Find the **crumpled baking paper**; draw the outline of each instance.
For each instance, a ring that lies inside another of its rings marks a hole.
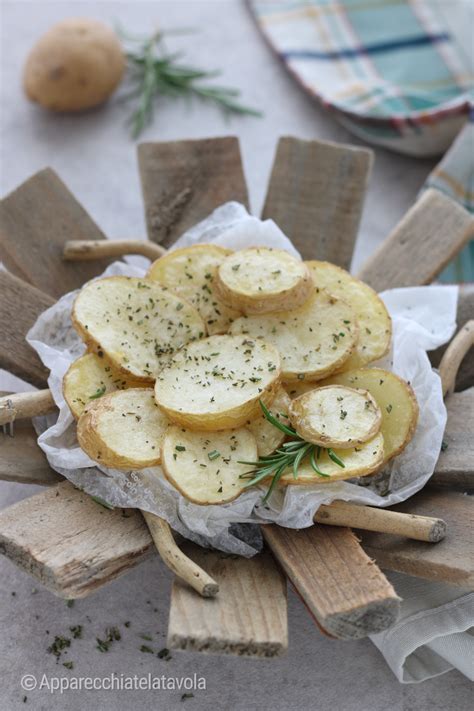
[[[38,441],[52,467],[81,489],[118,507],[132,507],[149,511],[166,519],[174,530],[199,544],[250,557],[260,548],[261,540],[258,525],[240,525],[273,522],[292,528],[303,528],[311,525],[319,505],[339,499],[384,507],[403,501],[422,488],[433,472],[441,447],[446,417],[439,376],[432,369],[426,353],[449,340],[454,333],[458,291],[456,286],[430,286],[389,290],[381,295],[393,319],[393,340],[391,354],[376,365],[390,369],[411,383],[419,402],[420,416],[417,431],[411,443],[383,472],[373,477],[301,487],[288,487],[276,492],[265,507],[261,502],[263,489],[251,488],[234,501],[223,505],[199,506],[188,501],[166,480],[160,467],[124,472],[96,465],[79,447],[76,438],[76,424],[62,395],[62,379],[70,364],[86,349],[71,325],[70,312],[77,291],[67,294],[40,316],[26,338],[51,373],[48,382],[59,410],[59,417],[36,418],[35,423],[40,434]],[[228,202],[182,236],[174,247],[186,246],[199,242],[211,242],[236,249],[256,245],[279,247],[299,256],[294,247],[272,220],[261,221],[249,215],[242,205]],[[143,276],[144,269],[128,261],[113,263],[103,275]]]

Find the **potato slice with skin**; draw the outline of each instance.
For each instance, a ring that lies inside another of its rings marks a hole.
[[[384,458],[384,439],[382,434],[378,433],[373,439],[352,449],[333,449],[334,453],[341,459],[346,467],[342,468],[329,458],[327,449],[322,449],[320,456],[316,461],[318,466],[322,472],[329,475],[325,477],[317,475],[311,466],[309,456],[300,465],[297,478],[295,480],[291,467],[282,477],[280,481],[283,485],[300,485],[325,484],[337,481],[366,476],[375,473],[383,466]]]
[[[367,390],[361,390],[335,385],[331,385],[318,388],[300,396],[291,402],[289,411],[291,423],[298,435],[307,441],[325,447],[344,449],[350,449],[371,439],[376,435],[380,428],[382,415],[377,403]]]
[[[419,408],[414,391],[408,383],[393,373],[379,368],[363,368],[337,374],[324,381],[324,384],[338,384],[356,388],[363,388],[370,392],[379,406],[382,414],[381,432],[384,436],[385,448],[384,464],[403,451],[414,435],[418,419]]]
[[[173,250],[155,261],[151,266],[146,277],[161,284],[188,301],[198,310],[204,321],[209,335],[226,333],[232,320],[240,316],[241,312],[230,308],[221,300],[217,293],[215,282],[217,268],[229,254],[233,251],[214,244],[197,244],[192,246]]]
[[[226,258],[218,268],[216,284],[218,292],[226,304],[247,314],[267,313],[285,309],[295,308],[303,304],[313,291],[313,283],[308,269],[304,263],[284,250],[265,247],[253,247],[236,252]]]
[[[165,415],[156,404],[152,387],[111,392],[88,406],[79,419],[77,427],[77,435],[80,446],[93,460],[107,467],[119,469],[137,469],[159,465],[161,459],[161,443],[169,422]]]
[[[388,352],[390,345],[392,330],[391,318],[383,302],[375,291],[365,283],[355,278],[345,270],[329,262],[311,261],[306,262],[316,286],[323,288],[335,296],[344,300],[350,305],[354,312],[359,326],[359,338],[354,351],[342,367],[343,371],[357,368],[382,357]]]
[[[245,428],[213,433],[187,430],[177,426],[171,426],[164,437],[162,448],[162,467],[169,482],[177,488],[184,497],[193,502],[201,505],[222,504],[233,500],[242,493],[246,480],[239,477],[249,469],[248,465],[240,464],[239,461],[255,461],[257,457],[257,444],[254,436]]]
[[[141,278],[117,276],[94,280],[85,285],[76,298],[73,306],[72,317],[73,324],[81,337],[93,349],[103,351],[118,369],[146,382],[153,382],[157,374],[179,348],[190,341],[205,336],[206,329],[202,318],[193,306],[155,282]]]
[[[259,398],[267,405],[273,400],[280,373],[280,361],[278,352],[274,346],[263,341],[239,336],[216,335],[190,344],[177,353],[169,365],[165,367],[157,377],[155,385],[156,401],[174,423],[197,430],[216,431],[240,427],[260,414]]]
[[[282,443],[285,439],[286,435],[267,420],[262,413],[258,418],[248,423],[247,427],[256,438],[258,451],[258,456],[265,456],[274,452]],[[290,403],[290,398],[282,386],[278,385],[275,396],[268,408],[273,416],[284,424],[289,424],[288,410]]]
[[[294,310],[238,318],[231,324],[230,334],[247,334],[252,338],[262,338],[271,343],[279,350],[282,364],[282,380],[287,381],[301,380],[318,381],[341,367],[354,349],[358,331],[353,311],[347,304],[321,289],[315,289],[313,295],[300,307]]]
[[[71,364],[63,379],[63,395],[74,417],[78,419],[87,405],[105,394],[113,391],[146,386],[143,382],[138,381],[116,369],[105,356],[94,353],[86,353]]]

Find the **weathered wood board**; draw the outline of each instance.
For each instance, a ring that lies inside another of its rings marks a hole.
[[[334,637],[345,639],[357,639],[385,629],[396,621],[399,611],[400,601],[392,586],[374,563],[361,549],[356,537],[349,529],[330,527],[316,524],[311,527],[299,530],[289,529],[274,525],[262,526],[264,538],[311,613],[324,630]]]
[[[394,507],[395,510],[414,514],[438,516],[447,522],[447,534],[444,540],[434,545],[385,534],[374,534],[360,531],[364,549],[381,567],[432,580],[447,582],[454,585],[467,586],[474,586],[474,557],[473,532],[474,498],[465,494],[430,488],[426,488],[407,501]]]
[[[228,201],[235,200],[248,206],[248,197],[241,159],[239,143],[236,137],[229,137],[169,142],[144,143],[138,146],[138,157],[149,239],[168,247],[185,231],[206,217],[216,208]]]
[[[451,489],[468,490],[474,490],[474,386],[467,390],[449,395],[446,401],[448,416],[447,424],[443,439],[445,446],[441,452],[432,478],[429,483]]]
[[[44,367],[37,355],[25,340],[25,336],[42,312],[54,304],[54,300],[42,292],[7,272],[0,270],[0,367],[36,386],[43,387],[47,379],[49,371]]]
[[[464,246],[469,240],[474,238],[474,218],[457,203],[435,189],[428,189],[407,213],[394,230],[367,261],[357,275],[378,292],[395,287],[405,287],[429,284]]]
[[[208,572],[219,583],[219,596],[209,601],[198,596],[187,586],[175,577],[172,592],[168,631],[168,647],[197,652],[227,653],[265,657],[273,657],[286,652],[288,644],[286,585],[285,577],[276,565],[267,550],[250,559],[208,551],[188,543],[183,548],[184,552]]]
[[[34,576],[50,591],[64,598],[80,598],[88,595],[104,584],[114,579],[141,560],[153,550],[151,538],[142,516],[138,511],[117,509],[109,510],[96,503],[90,496],[76,489],[68,482],[63,482],[7,508],[0,512],[0,552],[6,555],[18,566]]]
[[[65,241],[90,239],[94,240],[105,239],[102,232],[52,169],[46,168],[31,177],[0,202],[0,257],[9,271],[55,298],[82,285],[105,269],[110,260],[72,264],[61,259]],[[53,275],[50,268],[53,262],[55,266]]]
[[[271,218],[293,242],[304,258],[330,261],[349,269],[360,220],[368,181],[373,161],[373,154],[370,150],[320,141],[307,141],[288,136],[279,139],[262,216],[264,219]]]

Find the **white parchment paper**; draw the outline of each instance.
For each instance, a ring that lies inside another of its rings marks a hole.
[[[426,352],[448,341],[454,333],[458,288],[449,286],[424,287],[390,290],[381,295],[393,319],[393,341],[391,354],[376,365],[390,369],[411,383],[420,405],[419,425],[412,442],[383,472],[374,477],[301,487],[288,487],[275,493],[265,507],[261,503],[263,489],[254,488],[245,492],[236,501],[220,506],[198,506],[188,501],[168,483],[159,467],[127,472],[98,467],[79,447],[76,438],[76,424],[62,395],[62,379],[70,364],[84,352],[84,346],[71,325],[70,314],[76,291],[67,294],[40,316],[26,338],[51,373],[48,382],[59,410],[59,417],[37,418],[35,423],[40,434],[38,441],[52,467],[82,489],[109,502],[112,506],[138,508],[150,511],[166,519],[175,530],[201,545],[215,547],[225,551],[250,556],[259,549],[261,541],[258,527],[240,524],[275,522],[291,528],[303,528],[311,525],[316,511],[320,505],[339,498],[377,506],[388,506],[404,500],[420,489],[432,474],[440,451],[446,418],[439,376],[432,370]],[[298,256],[292,244],[271,220],[263,221],[249,215],[242,205],[228,202],[182,236],[175,248],[201,242],[212,242],[235,249],[257,245],[281,247]],[[129,261],[113,263],[103,275],[122,274],[132,276],[143,276],[144,268]]]

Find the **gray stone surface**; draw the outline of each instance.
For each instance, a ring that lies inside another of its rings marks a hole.
[[[470,687],[464,677],[454,672],[419,685],[401,686],[375,648],[368,640],[344,643],[327,640],[318,631],[299,599],[290,591],[290,650],[286,657],[274,661],[175,653],[168,662],[138,650],[143,643],[158,651],[165,646],[170,576],[156,557],[88,599],[76,602],[72,608],[39,587],[35,593],[35,581],[4,559],[0,559],[0,709],[30,708],[39,709],[180,709],[285,710],[380,711],[467,711],[471,706]],[[145,237],[145,232],[134,145],[125,128],[126,110],[115,101],[100,110],[74,117],[47,115],[24,99],[20,84],[22,63],[31,44],[51,23],[67,16],[94,16],[111,22],[118,21],[131,32],[148,32],[158,24],[165,28],[184,26],[200,28],[196,35],[171,39],[170,46],[186,48],[189,60],[207,68],[220,67],[223,71],[222,81],[241,88],[248,103],[263,108],[266,118],[225,121],[214,109],[197,104],[191,107],[166,104],[158,106],[155,123],[143,134],[143,140],[162,140],[238,133],[241,139],[245,167],[255,213],[260,209],[278,135],[291,133],[303,137],[358,143],[294,84],[261,40],[242,2],[232,0],[187,2],[181,1],[151,3],[3,2],[1,22],[1,193],[5,194],[38,169],[51,164],[110,237]],[[355,259],[356,266],[382,240],[414,200],[433,161],[415,161],[378,149]],[[206,691],[196,691],[194,697],[181,701],[182,691],[72,691],[51,695],[47,689],[24,692],[19,685],[23,674],[55,676],[106,676],[111,674],[184,676],[195,674],[206,678]],[[74,670],[67,669],[46,651],[55,635],[67,635],[70,625],[83,624],[83,639],[74,641],[62,660],[73,660]],[[35,492],[34,487],[0,483],[0,508]],[[123,638],[106,653],[98,652],[95,640],[111,625],[119,625]],[[139,634],[151,634],[152,642],[144,641]]]

